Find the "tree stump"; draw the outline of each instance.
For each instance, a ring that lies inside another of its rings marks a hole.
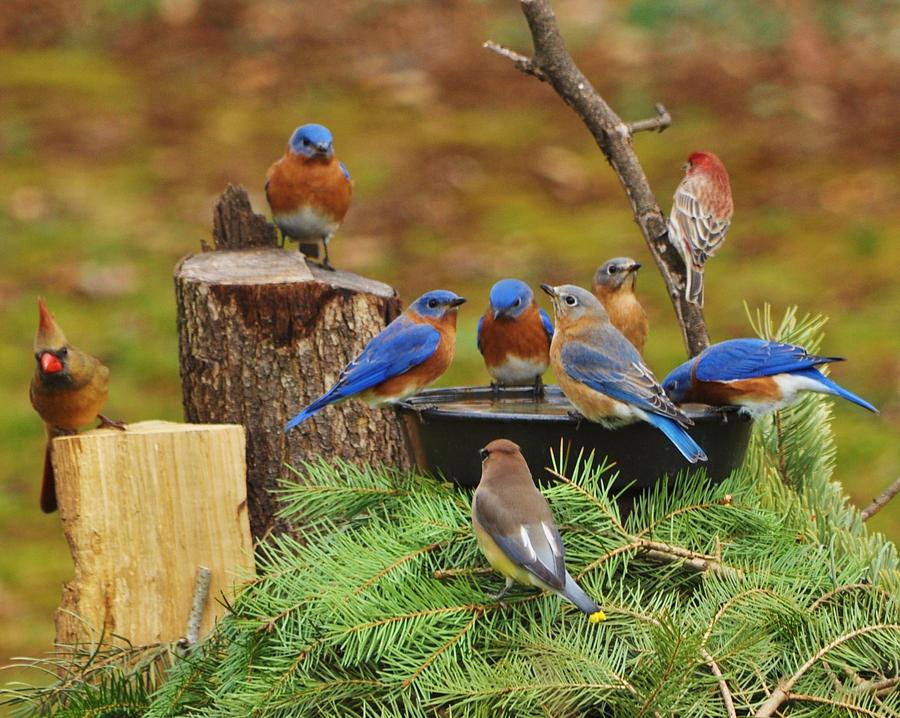
[[[225,611],[220,594],[231,598],[233,585],[255,570],[247,510],[244,430],[239,426],[202,426],[149,421],[129,425],[125,431],[103,429],[54,439],[52,453],[60,515],[75,567],[75,577],[64,586],[62,605],[56,614],[57,644],[67,645],[104,639],[104,643],[112,643],[116,635],[136,646],[175,641],[186,635],[194,601],[198,566],[209,568],[209,593],[197,612],[200,632],[204,634]]]
[[[248,492],[251,528],[257,538],[273,530],[281,533],[289,528],[274,517],[280,503],[270,492],[289,473],[284,464],[295,466],[322,456],[408,468],[412,465],[402,426],[393,409],[373,410],[355,400],[326,409],[288,434],[283,431],[288,420],[332,385],[345,365],[400,311],[400,303],[392,287],[342,271],[327,271],[306,262],[300,252],[270,248],[204,252],[184,258],[175,272],[183,404],[187,421],[241,423],[247,431]]]

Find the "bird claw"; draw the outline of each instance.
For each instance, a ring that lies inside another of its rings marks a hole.
[[[100,422],[98,429],[108,428],[123,431],[125,431],[127,424],[123,422],[111,419],[102,414],[98,414],[98,418]]]
[[[580,429],[582,423],[584,419],[583,415],[577,411],[572,410],[566,413],[571,418],[576,420],[576,430]]]
[[[535,401],[544,396],[544,385],[541,376],[536,376],[533,389]]]

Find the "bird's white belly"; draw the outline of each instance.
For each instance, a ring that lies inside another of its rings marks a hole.
[[[287,235],[295,240],[316,239],[326,239],[337,230],[338,223],[310,207],[305,208],[289,213],[282,213],[274,216],[275,224]]]
[[[776,408],[780,408],[792,404],[800,398],[800,393],[808,391],[822,393],[828,393],[820,382],[807,376],[800,375],[789,373],[782,373],[773,377],[782,394],[782,397]]]
[[[502,385],[521,385],[533,383],[537,377],[542,375],[546,371],[548,363],[524,359],[509,355],[503,363],[489,368],[489,372],[496,382]]]

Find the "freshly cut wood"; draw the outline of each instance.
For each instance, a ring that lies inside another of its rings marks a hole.
[[[175,270],[183,402],[187,421],[241,423],[247,430],[248,491],[251,527],[255,537],[290,529],[275,516],[280,504],[271,491],[282,477],[291,476],[284,464],[298,467],[321,456],[407,468],[412,464],[400,421],[392,409],[372,410],[355,400],[325,410],[287,434],[283,429],[291,417],[330,387],[346,364],[400,312],[401,304],[392,287],[343,271],[327,271],[306,262],[299,251],[256,248],[207,252],[186,257]]]
[[[225,611],[220,595],[231,598],[234,586],[255,571],[247,508],[244,429],[234,425],[198,425],[148,421],[129,425],[124,432],[104,429],[53,439],[52,451],[60,515],[74,563],[75,577],[65,585],[62,603],[56,615],[56,643],[69,644],[119,637],[135,645],[174,641],[186,635],[199,565],[210,569],[209,597],[201,614],[200,635],[205,634]]]

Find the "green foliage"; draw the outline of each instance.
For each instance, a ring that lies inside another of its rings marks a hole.
[[[895,547],[878,535],[870,535],[831,477],[834,461],[829,399],[812,395],[795,407],[758,422],[746,466],[718,485],[710,485],[702,471],[660,482],[624,516],[610,491],[612,468],[590,456],[556,462],[560,481],[546,490],[566,543],[568,568],[601,604],[609,620],[595,625],[558,597],[521,588],[500,605],[488,598],[502,580],[486,568],[471,532],[468,494],[451,485],[413,474],[323,461],[300,468],[303,482],[283,485],[284,518],[302,526],[303,542],[282,535],[259,547],[258,576],[244,586],[217,630],[186,656],[158,648],[67,656],[46,668],[64,667],[66,674],[56,686],[7,692],[23,713],[56,716],[369,716],[726,715],[731,702],[737,715],[764,714],[773,701],[782,716],[895,715],[900,708],[900,575]],[[767,308],[754,321],[760,335],[818,347],[824,319],[789,312],[777,328]]]

